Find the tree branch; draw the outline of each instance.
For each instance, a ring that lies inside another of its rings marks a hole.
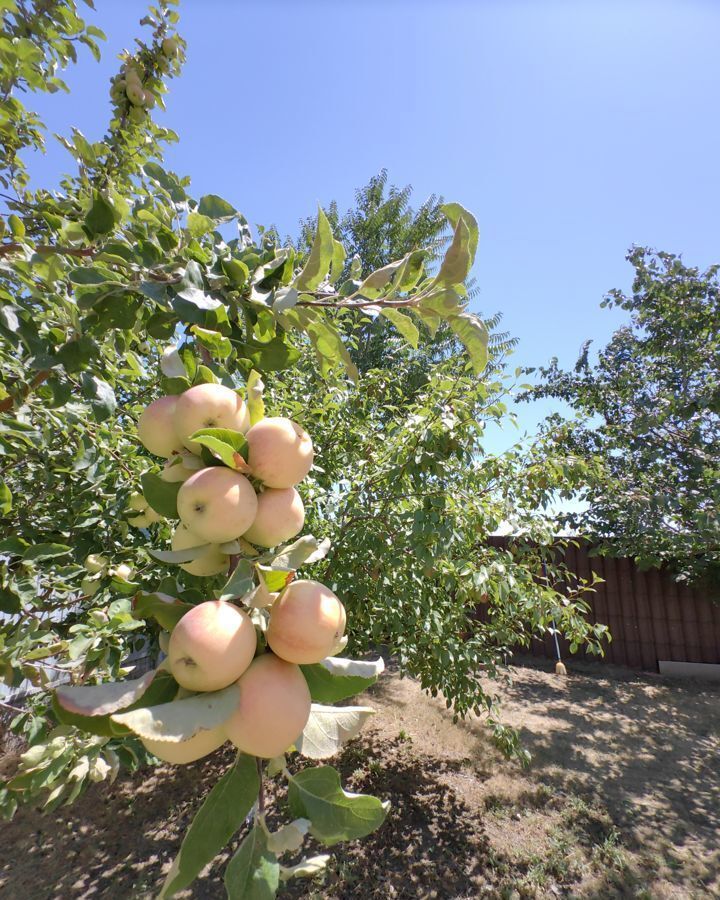
[[[38,372],[29,384],[23,394],[21,399],[25,400],[29,394],[47,380],[52,373],[51,370],[43,370]],[[9,412],[15,405],[15,401],[13,397],[8,397],[0,401],[0,413]]]

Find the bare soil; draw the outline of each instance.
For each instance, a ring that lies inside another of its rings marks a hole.
[[[293,882],[282,896],[319,900],[379,898],[571,898],[705,898],[720,896],[720,686],[637,675],[623,670],[576,664],[567,678],[529,665],[515,669],[512,681],[500,687],[505,721],[516,726],[534,759],[528,770],[504,759],[493,746],[480,720],[454,723],[442,700],[428,698],[414,681],[390,673],[362,699],[378,709],[370,727],[333,762],[340,770],[347,790],[369,792],[390,800],[393,807],[384,826],[370,838],[333,848],[333,862],[318,880]],[[4,852],[0,870],[0,895],[17,900],[67,900],[71,898],[151,898],[156,892],[200,801],[233,756],[223,749],[205,761],[185,767],[162,766],[92,787],[76,804],[47,815],[33,808],[20,809],[13,821],[0,827]],[[183,897],[223,898],[222,872],[238,843],[236,839]],[[306,851],[324,852],[310,844]]]

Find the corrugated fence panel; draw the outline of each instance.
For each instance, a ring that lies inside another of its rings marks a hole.
[[[640,571],[631,559],[594,555],[590,546],[582,541],[577,547],[570,545],[564,550],[564,560],[571,573],[590,583],[594,572],[604,580],[596,585],[596,592],[585,596],[591,606],[590,621],[608,625],[612,636],[603,658],[588,656],[593,659],[644,670],[658,671],[658,660],[720,664],[720,605],[700,590],[678,583],[666,572],[656,569]],[[531,651],[536,656],[555,657],[555,644],[552,636],[546,635],[532,642]],[[506,547],[511,543],[509,538],[493,537],[490,542],[493,546]],[[485,607],[478,611],[480,620],[486,620],[493,612]],[[562,656],[569,656],[568,643],[561,639],[560,644]]]

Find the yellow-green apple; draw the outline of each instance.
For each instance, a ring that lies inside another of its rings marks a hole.
[[[270,548],[295,536],[302,530],[305,516],[304,506],[301,497],[294,487],[279,489],[267,488],[258,495],[257,513],[252,525],[242,536],[255,545]]]
[[[245,672],[253,658],[257,643],[255,628],[248,615],[241,609],[225,601],[214,600],[201,603],[186,613],[171,632],[168,650],[170,671],[179,685],[192,691],[216,691],[228,686]]]
[[[105,571],[110,563],[107,558],[98,554],[91,554],[86,557],[84,564],[84,568],[91,573],[97,573]]]
[[[266,653],[256,658],[238,682],[240,690],[240,699],[236,710],[223,726],[230,741],[243,752],[262,758],[272,758],[281,754],[299,738],[310,716],[311,698],[307,683],[299,666],[288,663],[271,654]]]
[[[148,506],[148,502],[142,493],[135,492],[130,495],[128,502],[128,509],[138,511],[144,511]]]
[[[202,554],[192,561],[180,564],[180,568],[191,574],[202,577],[206,577],[220,573],[228,569],[230,559],[228,555],[221,552],[220,548],[214,544],[209,544],[195,534],[182,523],[179,523],[172,536],[172,547],[173,551],[205,546]]]
[[[245,433],[249,427],[249,414],[244,400],[233,390],[220,384],[204,383],[192,387],[179,396],[174,415],[174,425],[177,436],[185,447],[192,452],[199,455],[201,451],[201,445],[190,440],[191,434],[204,428],[223,428]]]
[[[202,730],[187,740],[178,742],[144,739],[140,739],[147,750],[162,760],[174,764],[186,764],[206,756],[218,749],[227,739],[225,731],[221,725],[213,729]]]
[[[174,414],[178,400],[178,396],[163,396],[152,402],[142,413],[138,422],[138,436],[141,442],[150,453],[162,457],[169,457],[183,449],[183,444],[175,432],[174,423]]]
[[[123,581],[128,581],[134,576],[134,569],[129,565],[124,563],[119,565],[115,569],[110,569],[108,573],[111,577],[115,577]]]
[[[250,527],[257,513],[257,497],[249,480],[239,473],[222,466],[204,468],[195,473],[181,485],[177,497],[177,509],[180,520],[203,541],[209,543],[222,543],[236,539]]]
[[[298,425],[289,419],[282,417],[268,417],[261,420],[251,427],[246,436],[248,443],[248,463],[253,475],[268,487],[275,488],[286,488],[294,486],[304,479],[311,468],[314,454],[312,442],[308,434]]]
[[[151,524],[161,521],[162,516],[149,506],[147,506],[145,510],[138,515],[128,518],[128,524],[136,528],[146,528]]]
[[[330,655],[343,634],[346,622],[345,607],[330,589],[318,582],[310,580],[299,580],[291,583],[279,596],[273,604],[266,633],[267,643],[276,655],[289,662],[300,664],[315,664]]]

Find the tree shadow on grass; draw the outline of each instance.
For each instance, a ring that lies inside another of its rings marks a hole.
[[[579,795],[591,807],[596,804],[608,809],[614,823],[621,829],[623,844],[641,853],[648,847],[664,847],[663,860],[670,880],[686,878],[689,862],[698,885],[718,877],[720,859],[720,688],[710,683],[675,681],[621,670],[609,672],[606,667],[578,666],[579,671],[561,679],[535,678],[526,669],[517,680],[501,689],[508,720],[519,729],[522,743],[533,755],[531,775],[564,795]],[[477,735],[479,747],[484,742],[479,723],[467,722],[459,725]],[[592,822],[587,823],[592,838]]]

